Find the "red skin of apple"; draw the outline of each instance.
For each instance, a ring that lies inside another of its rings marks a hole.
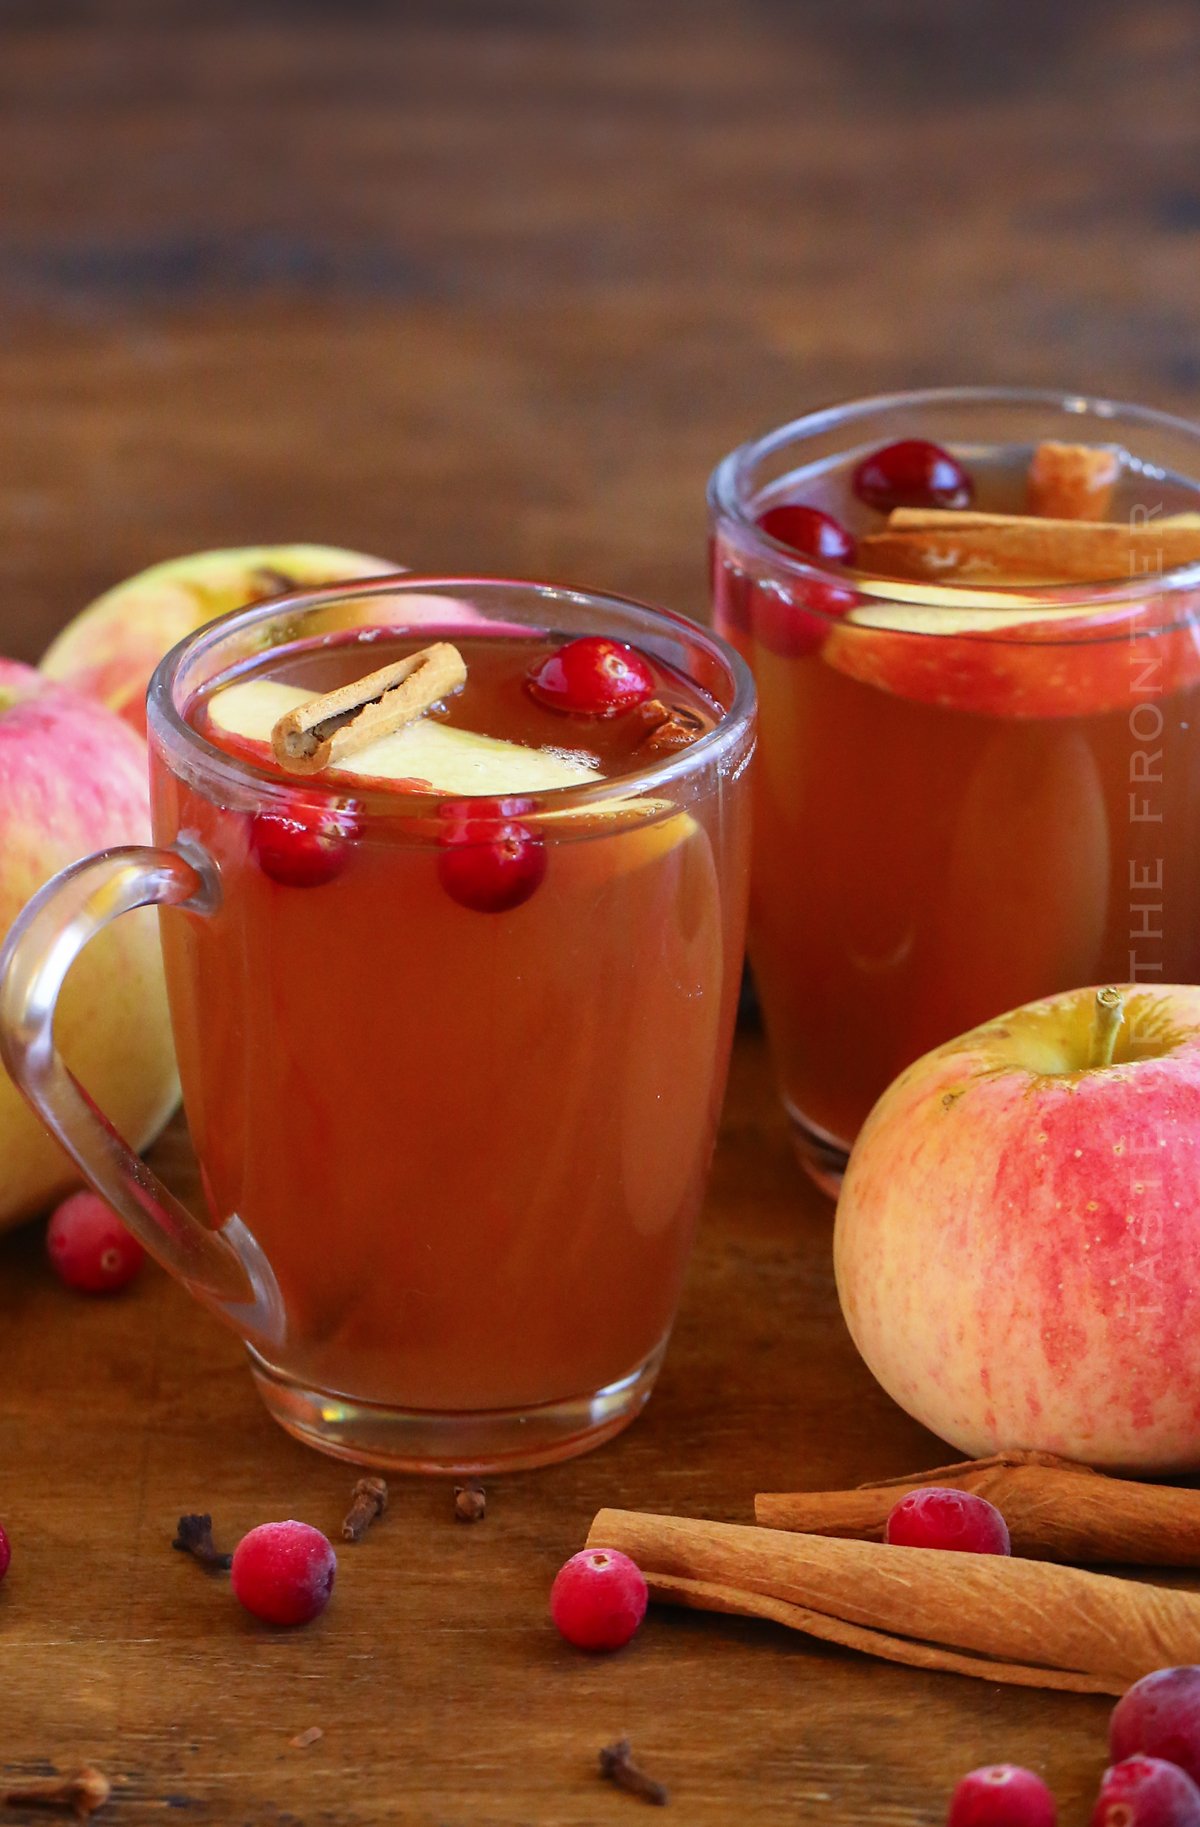
[[[53,640],[40,664],[47,675],[108,706],[144,737],[146,730],[145,692],[158,662],[176,643],[218,615],[291,589],[310,589],[341,580],[394,573],[397,568],[385,560],[334,548],[306,546],[267,546],[199,553],[155,566],[112,587],[80,612]],[[413,597],[413,621],[425,620],[435,599]],[[370,618],[373,611],[365,608],[358,612]]]
[[[1200,987],[1139,985],[1123,990],[1134,1033],[1159,1037],[1163,1055],[1069,1076],[1049,1075],[1050,1048],[1069,1033],[1072,1058],[1083,1058],[1094,1023],[1095,991],[1079,991],[1019,1010],[933,1051],[904,1072],[877,1103],[854,1147],[838,1209],[834,1251],[839,1291],[850,1332],[876,1378],[904,1409],[967,1456],[1021,1447],[1043,1450],[1115,1470],[1176,1474],[1200,1468],[1200,1328],[1196,1323],[1196,1265],[1200,1258],[1200,1207],[1194,1193],[1200,1145]]]
[[[864,626],[851,620],[833,625],[823,650],[824,661],[847,675],[911,701],[998,717],[1049,718],[1106,713],[1143,700],[1136,695],[1139,676],[1152,678],[1156,698],[1200,682],[1200,626],[1186,625],[1156,633],[1136,631],[1143,622],[1151,629],[1169,616],[1175,622],[1200,608],[1195,594],[1174,601],[1168,610],[1153,602],[1131,613],[1114,611],[1106,623],[1084,617],[1037,623],[1037,606],[1028,608],[1029,622],[987,631],[987,611],[979,611],[982,634],[927,634]]]

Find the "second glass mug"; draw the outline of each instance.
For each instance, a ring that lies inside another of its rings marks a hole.
[[[229,615],[181,643],[157,669],[147,701],[155,848],[108,851],[65,870],[30,902],[4,948],[0,1027],[5,1062],[38,1113],[150,1252],[243,1337],[265,1405],[287,1430],[332,1455],[392,1468],[442,1471],[535,1466],[587,1449],[638,1414],[653,1388],[677,1305],[722,1103],[739,984],[748,868],[748,766],[754,746],[754,688],[741,659],[686,619],[616,598],[520,582],[401,578],[301,593]],[[292,889],[266,879],[253,860],[253,820],[346,801],[326,783],[282,777],[215,748],[187,717],[198,692],[271,652],[405,628],[406,601],[422,634],[600,633],[632,643],[698,684],[721,712],[708,734],[637,772],[523,801],[520,826],[545,846],[547,869],[536,894],[513,913],[471,912],[437,892],[439,801],[427,793],[355,792],[351,866],[322,886]],[[189,1213],[116,1135],[53,1050],[53,1005],[73,957],[111,920],[157,904],[184,1101],[209,1209],[206,1223]]]
[[[814,413],[733,452],[714,472],[709,491],[715,624],[752,664],[760,699],[749,948],[780,1088],[803,1164],[827,1191],[836,1194],[849,1147],[872,1105],[893,1078],[928,1049],[1032,999],[1105,981],[1197,982],[1200,971],[1200,568],[1085,585],[935,588],[853,575],[789,549],[759,524],[771,507],[798,501],[863,525],[849,478],[860,458],[897,439],[923,438],[953,451],[987,491],[975,505],[1019,513],[1032,449],[1043,440],[1123,446],[1130,460],[1109,517],[1162,516],[1200,508],[1200,428],[1148,409],[1043,392],[960,388],[871,399]]]

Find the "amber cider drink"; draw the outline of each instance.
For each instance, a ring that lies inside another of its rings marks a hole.
[[[871,1105],[896,1075],[928,1049],[1019,1004],[1079,985],[1200,980],[1200,573],[1154,563],[1154,539],[1137,537],[1137,561],[1106,582],[1049,575],[1004,573],[1011,528],[1001,528],[1001,555],[965,561],[938,514],[1028,515],[1032,455],[1048,440],[1113,448],[1118,467],[1099,519],[1147,531],[1199,509],[1200,433],[1156,415],[1034,396],[924,395],[814,416],[728,458],[713,480],[713,590],[717,625],[750,662],[761,695],[750,948],[779,1084],[805,1162],[830,1190]],[[870,471],[868,461],[903,442],[926,444],[925,458],[910,450]],[[936,525],[912,531],[911,505],[924,491]],[[1044,514],[1037,538],[1077,539]],[[886,562],[907,575],[874,575]],[[938,472],[928,448],[950,459]]]
[[[237,791],[156,768],[156,836],[211,858],[220,889],[215,913],[163,912],[162,935],[187,1113],[213,1225],[236,1219],[254,1239],[288,1317],[286,1341],[254,1364],[269,1405],[286,1426],[330,1450],[387,1464],[439,1467],[537,1463],[594,1443],[633,1417],[653,1386],[679,1297],[721,1107],[739,980],[748,851],[749,687],[710,639],[680,623],[659,640],[651,611],[610,635],[561,628],[562,602],[536,603],[532,627],[513,619],[514,585],[496,613],[483,595],[421,607],[421,626],[283,625],[266,651],[252,646],[195,690],[182,710],[189,729],[237,773]],[[454,643],[467,681],[414,724],[313,779],[289,776],[270,745],[279,715],[439,640]]]

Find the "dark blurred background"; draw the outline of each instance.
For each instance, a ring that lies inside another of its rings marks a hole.
[[[703,607],[703,484],[713,462],[732,442],[817,402],[891,385],[971,380],[1030,381],[1117,392],[1188,413],[1200,407],[1200,7],[1187,0],[535,0],[109,0],[0,0],[0,648],[32,658],[51,630],[103,586],[157,558],[204,545],[303,538],[363,547],[422,568],[542,573],[628,590],[695,612]]]

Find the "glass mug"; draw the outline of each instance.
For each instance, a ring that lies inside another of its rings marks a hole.
[[[241,1335],[267,1409],[290,1433],[339,1458],[401,1469],[456,1470],[535,1466],[589,1449],[630,1422],[651,1394],[672,1325],[709,1166],[730,1051],[743,946],[755,689],[739,656],[687,619],[616,598],[528,583],[400,578],[298,593],[221,618],[178,645],[156,670],[147,698],[155,848],[115,849],[81,861],[42,888],[11,931],[2,962],[0,1040],[8,1068],[45,1123],[150,1252]],[[716,723],[692,744],[630,773],[521,800],[520,825],[546,857],[537,892],[515,909],[479,912],[454,903],[438,884],[443,800],[427,791],[354,790],[343,867],[307,887],[270,880],[254,847],[262,818],[346,831],[347,802],[329,776],[301,780],[214,745],[190,719],[215,683],[363,641],[358,677],[381,664],[377,640],[434,626],[464,644],[491,633],[601,633],[633,644],[708,695]],[[71,962],[88,940],[120,914],[156,904],[183,1092],[209,1216],[189,1214],[115,1133],[53,1049],[53,1005]]]
[[[892,441],[916,437],[950,448],[976,479],[976,508],[1020,513],[1032,449],[1043,440],[1122,446],[1130,457],[1107,517],[1143,521],[1200,508],[1200,428],[1146,409],[1041,392],[965,388],[880,398],[813,413],[733,452],[715,470],[709,491],[715,624],[752,665],[761,707],[749,947],[778,1081],[803,1163],[826,1190],[836,1193],[849,1147],[871,1106],[895,1075],[927,1050],[984,1020],[1045,995],[1106,981],[1197,982],[1200,969],[1200,568],[1147,570],[1106,584],[935,586],[853,575],[788,548],[759,524],[770,507],[794,501],[824,509],[856,532],[883,524],[854,498],[849,476],[861,458]]]

